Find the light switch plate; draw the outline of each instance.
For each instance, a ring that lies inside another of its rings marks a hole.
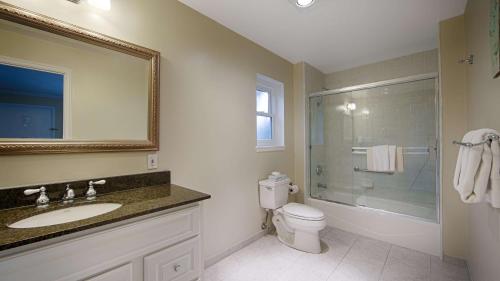
[[[147,159],[148,161],[148,169],[157,169],[158,167],[158,154],[149,154]]]

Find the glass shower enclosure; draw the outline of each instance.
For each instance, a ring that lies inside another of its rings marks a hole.
[[[438,128],[439,124],[437,78],[431,75],[426,75],[371,84],[312,94],[309,97],[309,174],[310,194],[312,198],[356,206],[363,206],[415,217],[434,222],[438,221],[439,175]],[[379,145],[395,146],[400,150],[403,160],[399,170],[384,172],[369,170],[368,150]]]

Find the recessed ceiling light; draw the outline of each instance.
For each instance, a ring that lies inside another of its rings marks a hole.
[[[315,2],[315,0],[296,0],[295,2],[296,6],[297,6],[301,8],[306,8],[312,6]]]

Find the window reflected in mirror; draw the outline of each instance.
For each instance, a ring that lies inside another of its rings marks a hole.
[[[0,122],[0,138],[7,138],[11,139],[20,138],[25,138],[62,139],[64,135],[64,101],[64,75],[59,73],[52,72],[0,63],[0,120],[4,120],[9,122]]]

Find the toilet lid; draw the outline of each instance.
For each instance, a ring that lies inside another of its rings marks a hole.
[[[303,204],[295,203],[290,203],[283,206],[283,209],[286,214],[300,219],[313,220],[320,220],[324,219],[324,213],[320,210]]]

